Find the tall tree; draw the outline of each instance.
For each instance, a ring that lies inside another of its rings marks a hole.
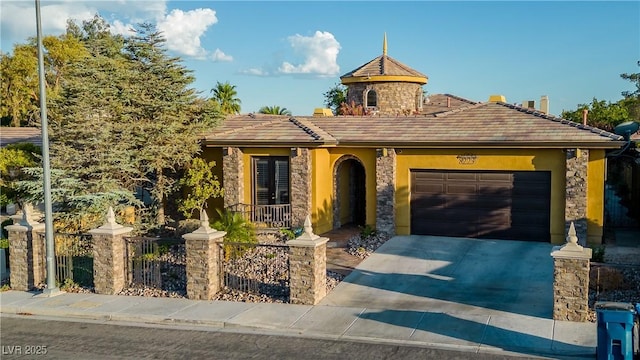
[[[218,120],[218,110],[208,102],[198,98],[190,86],[194,79],[190,71],[183,66],[180,59],[166,55],[163,36],[150,24],[141,24],[135,35],[125,40],[120,50],[116,52],[114,45],[120,42],[105,31],[90,32],[96,27],[86,25],[81,34],[88,43],[92,56],[72,66],[67,80],[63,82],[63,94],[57,103],[52,122],[52,163],[81,180],[87,193],[97,192],[142,189],[148,191],[153,200],[153,222],[161,226],[165,222],[164,201],[175,189],[176,172],[188,163],[200,150],[199,135]]]
[[[576,122],[582,123],[584,109],[588,111],[588,120],[587,124],[608,131],[613,131],[615,126],[630,119],[629,114],[626,107],[619,102],[608,102],[604,100],[598,100],[597,98],[593,98],[591,104],[579,104],[577,110],[573,111],[563,111],[561,116],[566,119]]]
[[[341,84],[337,84],[322,95],[325,99],[324,104],[332,110],[336,115],[340,115],[340,108],[343,103],[346,103],[347,92],[347,88]]]
[[[237,96],[236,86],[232,85],[228,82],[223,83],[217,82],[215,87],[211,91],[213,95],[212,99],[218,103],[223,114],[236,114],[240,113],[241,107],[241,100]]]
[[[635,89],[631,91],[624,91],[621,93],[624,98],[625,99],[621,100],[622,105],[626,107],[629,113],[631,118],[636,120],[640,120],[640,72],[628,74],[626,73],[620,74],[620,77],[625,80],[630,81],[635,87]],[[640,60],[636,63],[640,68]]]
[[[282,115],[292,115],[292,113],[286,108],[280,108],[280,107],[276,105],[277,106],[264,106],[260,108],[258,112],[263,114]]]
[[[39,121],[39,89],[37,59],[37,49],[35,39],[29,39],[27,43],[15,45],[12,54],[0,54],[0,112],[0,117],[8,119],[10,126],[33,125]],[[45,36],[43,40],[45,69],[45,83],[48,101],[58,95],[61,82],[69,65],[87,56],[88,52],[78,38],[70,34],[65,34],[60,36]]]

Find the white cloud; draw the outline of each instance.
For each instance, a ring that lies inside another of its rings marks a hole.
[[[215,62],[229,62],[233,61],[233,57],[224,53],[220,49],[216,48],[216,49],[211,56],[211,59]]]
[[[143,1],[121,0],[116,1],[64,0],[57,1],[43,0],[41,4],[42,33],[55,35],[62,34],[66,28],[67,19],[72,19],[80,23],[84,20],[88,20],[98,13],[110,24],[113,33],[127,36],[131,34],[130,29],[143,22],[155,23],[158,30],[163,32],[168,49],[182,55],[204,59],[209,57],[214,61],[233,61],[232,57],[217,49],[211,54],[201,45],[201,39],[210,26],[218,22],[215,10],[202,8],[186,11],[175,9],[168,13],[166,0]],[[0,1],[0,30],[2,34],[2,51],[9,52],[14,44],[23,43],[31,36],[35,36],[35,5],[33,1]]]
[[[211,25],[217,23],[216,12],[211,9],[203,9],[201,8],[185,12],[178,9],[174,9],[162,19],[158,20],[157,26],[158,30],[162,31],[167,41],[166,44],[168,49],[184,55],[200,58],[206,57],[207,52],[201,45],[200,39]]]
[[[119,20],[115,20],[110,26],[111,33],[125,36],[129,36],[133,34],[134,25],[130,24],[131,23],[125,24]]]
[[[307,37],[297,34],[288,38],[289,41],[295,53],[300,55],[304,59],[302,64],[295,65],[289,62],[283,62],[278,69],[279,73],[292,74],[313,74],[323,76],[334,76],[339,73],[340,69],[337,63],[337,56],[341,47],[339,43],[332,34],[328,32],[316,31],[312,37]]]
[[[268,76],[269,74],[270,73],[262,69],[255,68],[251,68],[249,69],[240,71],[239,73],[247,75],[258,76]]]

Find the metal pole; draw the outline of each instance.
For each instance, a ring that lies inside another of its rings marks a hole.
[[[45,210],[45,232],[46,254],[46,267],[47,287],[42,294],[50,296],[55,295],[61,291],[56,287],[55,276],[55,261],[52,214],[51,184],[50,175],[49,148],[48,129],[46,99],[45,76],[43,54],[40,6],[40,0],[35,0],[36,13],[37,33],[38,64],[41,119],[42,149],[43,167],[43,182]]]

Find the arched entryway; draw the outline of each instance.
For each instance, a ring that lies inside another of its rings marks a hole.
[[[349,224],[364,226],[366,223],[366,182],[365,169],[361,161],[356,156],[346,155],[341,158],[335,163],[333,176],[334,182],[333,225],[334,229],[339,228],[344,225]]]

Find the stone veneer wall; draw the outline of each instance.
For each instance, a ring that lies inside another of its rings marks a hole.
[[[240,148],[231,147],[223,149],[223,183],[222,185],[224,189],[224,207],[227,208],[244,202],[244,170],[243,153]]]
[[[379,83],[364,83],[348,84],[347,104],[354,100],[356,106],[360,104],[365,106],[364,98],[365,92],[369,89],[375,90],[377,94],[377,102],[378,114],[383,115],[401,115],[405,112],[413,113],[416,108],[417,98],[418,94],[422,92],[422,86],[416,83],[398,82],[383,82]],[[422,107],[422,101],[418,106]]]
[[[189,238],[185,237],[186,261],[187,287],[187,298],[198,300],[209,300],[213,298],[220,289],[221,285],[220,269],[218,264],[219,252],[219,245],[214,239],[202,238]]]
[[[396,172],[396,153],[394,148],[387,149],[377,149],[376,164],[376,228],[378,232],[385,233],[390,236],[395,235],[395,194]]]
[[[586,241],[587,237],[587,169],[589,157],[589,151],[582,149],[572,149],[572,151],[567,151],[566,166],[565,211],[565,235],[571,223],[574,222],[578,238]]]
[[[290,280],[290,303],[295,304],[315,305],[326,296],[326,241],[316,246],[289,246]]]
[[[553,316],[554,320],[586,322],[588,313],[588,301],[589,277],[590,263],[588,259],[554,258],[554,282],[553,286],[554,300]]]
[[[119,293],[126,286],[124,253],[125,255],[125,241],[124,236],[130,234],[110,234],[106,233],[92,233],[92,237],[94,260],[93,267],[95,291],[99,294],[106,294],[113,295]]]
[[[290,198],[292,215],[291,227],[301,227],[307,215],[311,214],[312,210],[311,195],[312,197],[312,170],[310,149],[305,148],[298,148],[299,153],[292,153],[290,160],[291,187],[291,194]]]

